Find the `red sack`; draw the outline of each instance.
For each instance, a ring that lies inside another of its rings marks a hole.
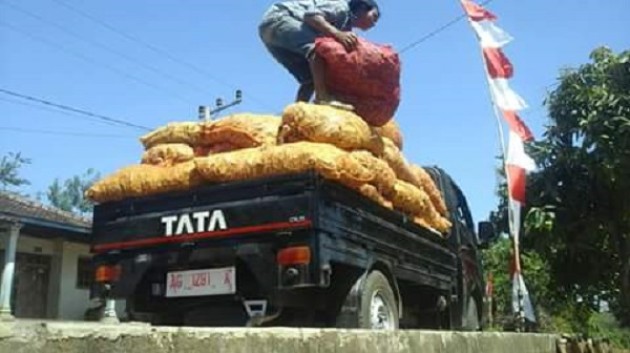
[[[357,48],[351,52],[347,52],[344,47],[333,38],[318,38],[315,42],[316,53],[326,62],[326,84],[330,93],[343,102],[351,104],[355,107],[356,113],[372,126],[382,126],[392,119],[400,101],[400,78],[401,64],[397,53],[389,46],[375,44],[360,38]]]

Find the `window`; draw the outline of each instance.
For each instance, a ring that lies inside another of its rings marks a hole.
[[[92,283],[93,276],[92,263],[92,259],[89,257],[79,257],[77,264],[77,278],[76,287],[79,289],[88,289]]]
[[[473,234],[475,233],[475,227],[467,204],[466,199],[461,190],[456,186],[454,186],[457,197],[457,211],[456,216],[459,221]]]

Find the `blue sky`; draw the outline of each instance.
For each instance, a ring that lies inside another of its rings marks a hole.
[[[172,121],[196,119],[197,104],[212,104],[219,95],[229,102],[236,87],[244,90],[244,102],[231,112],[279,113],[294,97],[296,85],[292,77],[273,61],[260,42],[257,32],[258,21],[272,0],[109,0],[0,0],[0,88],[25,94],[145,126],[156,127]],[[404,153],[412,161],[426,165],[437,164],[450,173],[466,193],[476,222],[485,217],[495,206],[496,169],[499,142],[477,43],[466,21],[461,21],[403,54],[402,101],[396,117],[403,130],[405,140]],[[587,62],[590,51],[597,46],[606,45],[617,51],[630,48],[630,0],[540,0],[518,1],[495,0],[487,7],[500,17],[497,24],[516,38],[505,50],[515,67],[515,76],[510,85],[531,104],[521,115],[539,138],[544,130],[545,111],[541,106],[548,87],[555,82],[559,69]],[[139,161],[142,151],[138,138],[144,131],[127,127],[110,125],[80,116],[63,114],[0,93],[0,156],[13,152],[21,152],[33,162],[21,171],[33,184],[22,191],[29,193],[43,192],[55,178],[65,179],[93,168],[104,174]],[[460,15],[459,1],[454,0],[380,0],[383,16],[375,30],[360,34],[374,41],[402,48]],[[7,130],[7,128],[72,133],[80,136]],[[79,10],[93,19],[82,16],[71,9]],[[104,23],[119,32],[114,32],[98,23]],[[140,39],[144,44],[132,41],[128,37]]]

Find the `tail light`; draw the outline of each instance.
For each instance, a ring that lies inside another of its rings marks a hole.
[[[121,271],[121,265],[101,265],[96,268],[95,275],[95,281],[99,283],[114,282],[118,281],[120,277]]]
[[[311,261],[311,252],[309,246],[301,246],[297,247],[293,247],[285,248],[281,250],[277,253],[277,263],[282,266],[293,265],[308,265]]]

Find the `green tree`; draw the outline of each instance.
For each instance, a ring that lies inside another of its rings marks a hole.
[[[54,206],[65,211],[81,214],[86,214],[92,211],[93,206],[89,201],[84,198],[84,192],[101,176],[96,171],[90,168],[83,175],[70,178],[62,182],[57,178],[48,188],[46,195],[49,202]]]
[[[0,187],[2,190],[6,190],[11,187],[18,187],[31,184],[29,181],[19,176],[20,169],[23,165],[30,164],[30,159],[24,157],[19,153],[9,153],[0,160]]]
[[[630,50],[617,55],[607,48],[599,48],[591,53],[591,61],[573,70],[566,70],[561,75],[558,86],[545,101],[549,112],[549,122],[542,140],[532,144],[532,154],[541,169],[530,176],[528,190],[529,210],[525,221],[529,236],[524,239],[524,248],[533,250],[549,261],[554,291],[553,295],[557,302],[576,303],[593,311],[597,311],[601,300],[610,302],[622,324],[630,325]]]
[[[482,251],[485,272],[493,277],[494,293],[493,297],[495,312],[495,324],[503,328],[509,328],[514,326],[515,320],[511,305],[512,295],[512,281],[510,268],[512,263],[513,256],[511,239],[501,236],[489,249]],[[551,297],[549,288],[551,282],[549,264],[536,251],[522,251],[521,256],[521,262],[522,270],[530,296],[539,318],[540,328],[544,331],[555,331],[555,325],[549,322],[547,304],[547,300]],[[540,314],[544,316],[541,321]]]

